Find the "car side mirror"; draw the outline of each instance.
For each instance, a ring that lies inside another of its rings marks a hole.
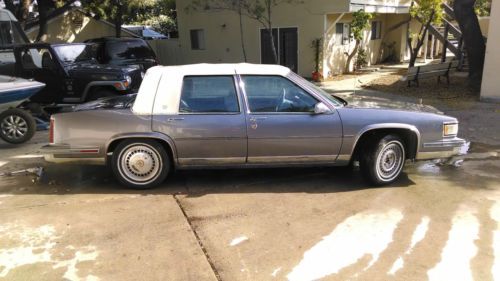
[[[329,109],[323,102],[320,102],[316,104],[314,108],[314,113],[317,114],[326,114],[331,113],[330,107]]]

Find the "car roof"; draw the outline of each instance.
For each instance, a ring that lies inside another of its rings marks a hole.
[[[148,69],[145,77],[140,87],[137,98],[132,109],[134,113],[139,115],[158,114],[178,114],[179,103],[184,76],[233,75],[237,74],[248,75],[263,75],[286,76],[292,71],[289,68],[278,65],[250,64],[246,63],[232,64],[212,64],[204,63],[202,64],[197,64],[174,66],[156,66]],[[159,88],[163,98],[155,98],[158,92]]]
[[[185,75],[233,75],[236,73],[246,75],[278,75],[285,76],[292,71],[288,68],[280,65],[262,64],[239,63],[231,64],[222,64],[201,63],[199,64],[195,64],[175,66],[159,66],[149,69],[148,72],[160,72],[163,74],[175,73]]]

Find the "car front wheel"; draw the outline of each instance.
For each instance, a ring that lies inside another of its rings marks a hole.
[[[404,166],[405,160],[405,147],[401,138],[395,135],[388,135],[377,139],[375,143],[370,142],[362,154],[360,161],[360,169],[365,179],[369,181],[371,184],[379,186],[392,183],[399,177]]]
[[[112,156],[112,169],[115,176],[119,182],[131,188],[140,189],[146,189],[151,188],[160,184],[164,181],[168,174],[170,169],[170,163],[168,155],[164,147],[157,142],[152,140],[127,140],[118,144]]]

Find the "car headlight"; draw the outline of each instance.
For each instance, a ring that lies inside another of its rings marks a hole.
[[[443,126],[443,136],[447,137],[448,136],[456,136],[458,133],[458,123],[444,123]]]
[[[125,79],[129,86],[131,84],[132,80],[131,76],[127,75],[126,74]]]

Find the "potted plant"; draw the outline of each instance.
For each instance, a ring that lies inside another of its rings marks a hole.
[[[319,39],[314,39],[312,42],[312,48],[314,49],[315,53],[315,71],[312,72],[312,80],[318,82],[322,80],[322,76],[319,70],[320,61],[321,45],[321,38],[317,38]]]

